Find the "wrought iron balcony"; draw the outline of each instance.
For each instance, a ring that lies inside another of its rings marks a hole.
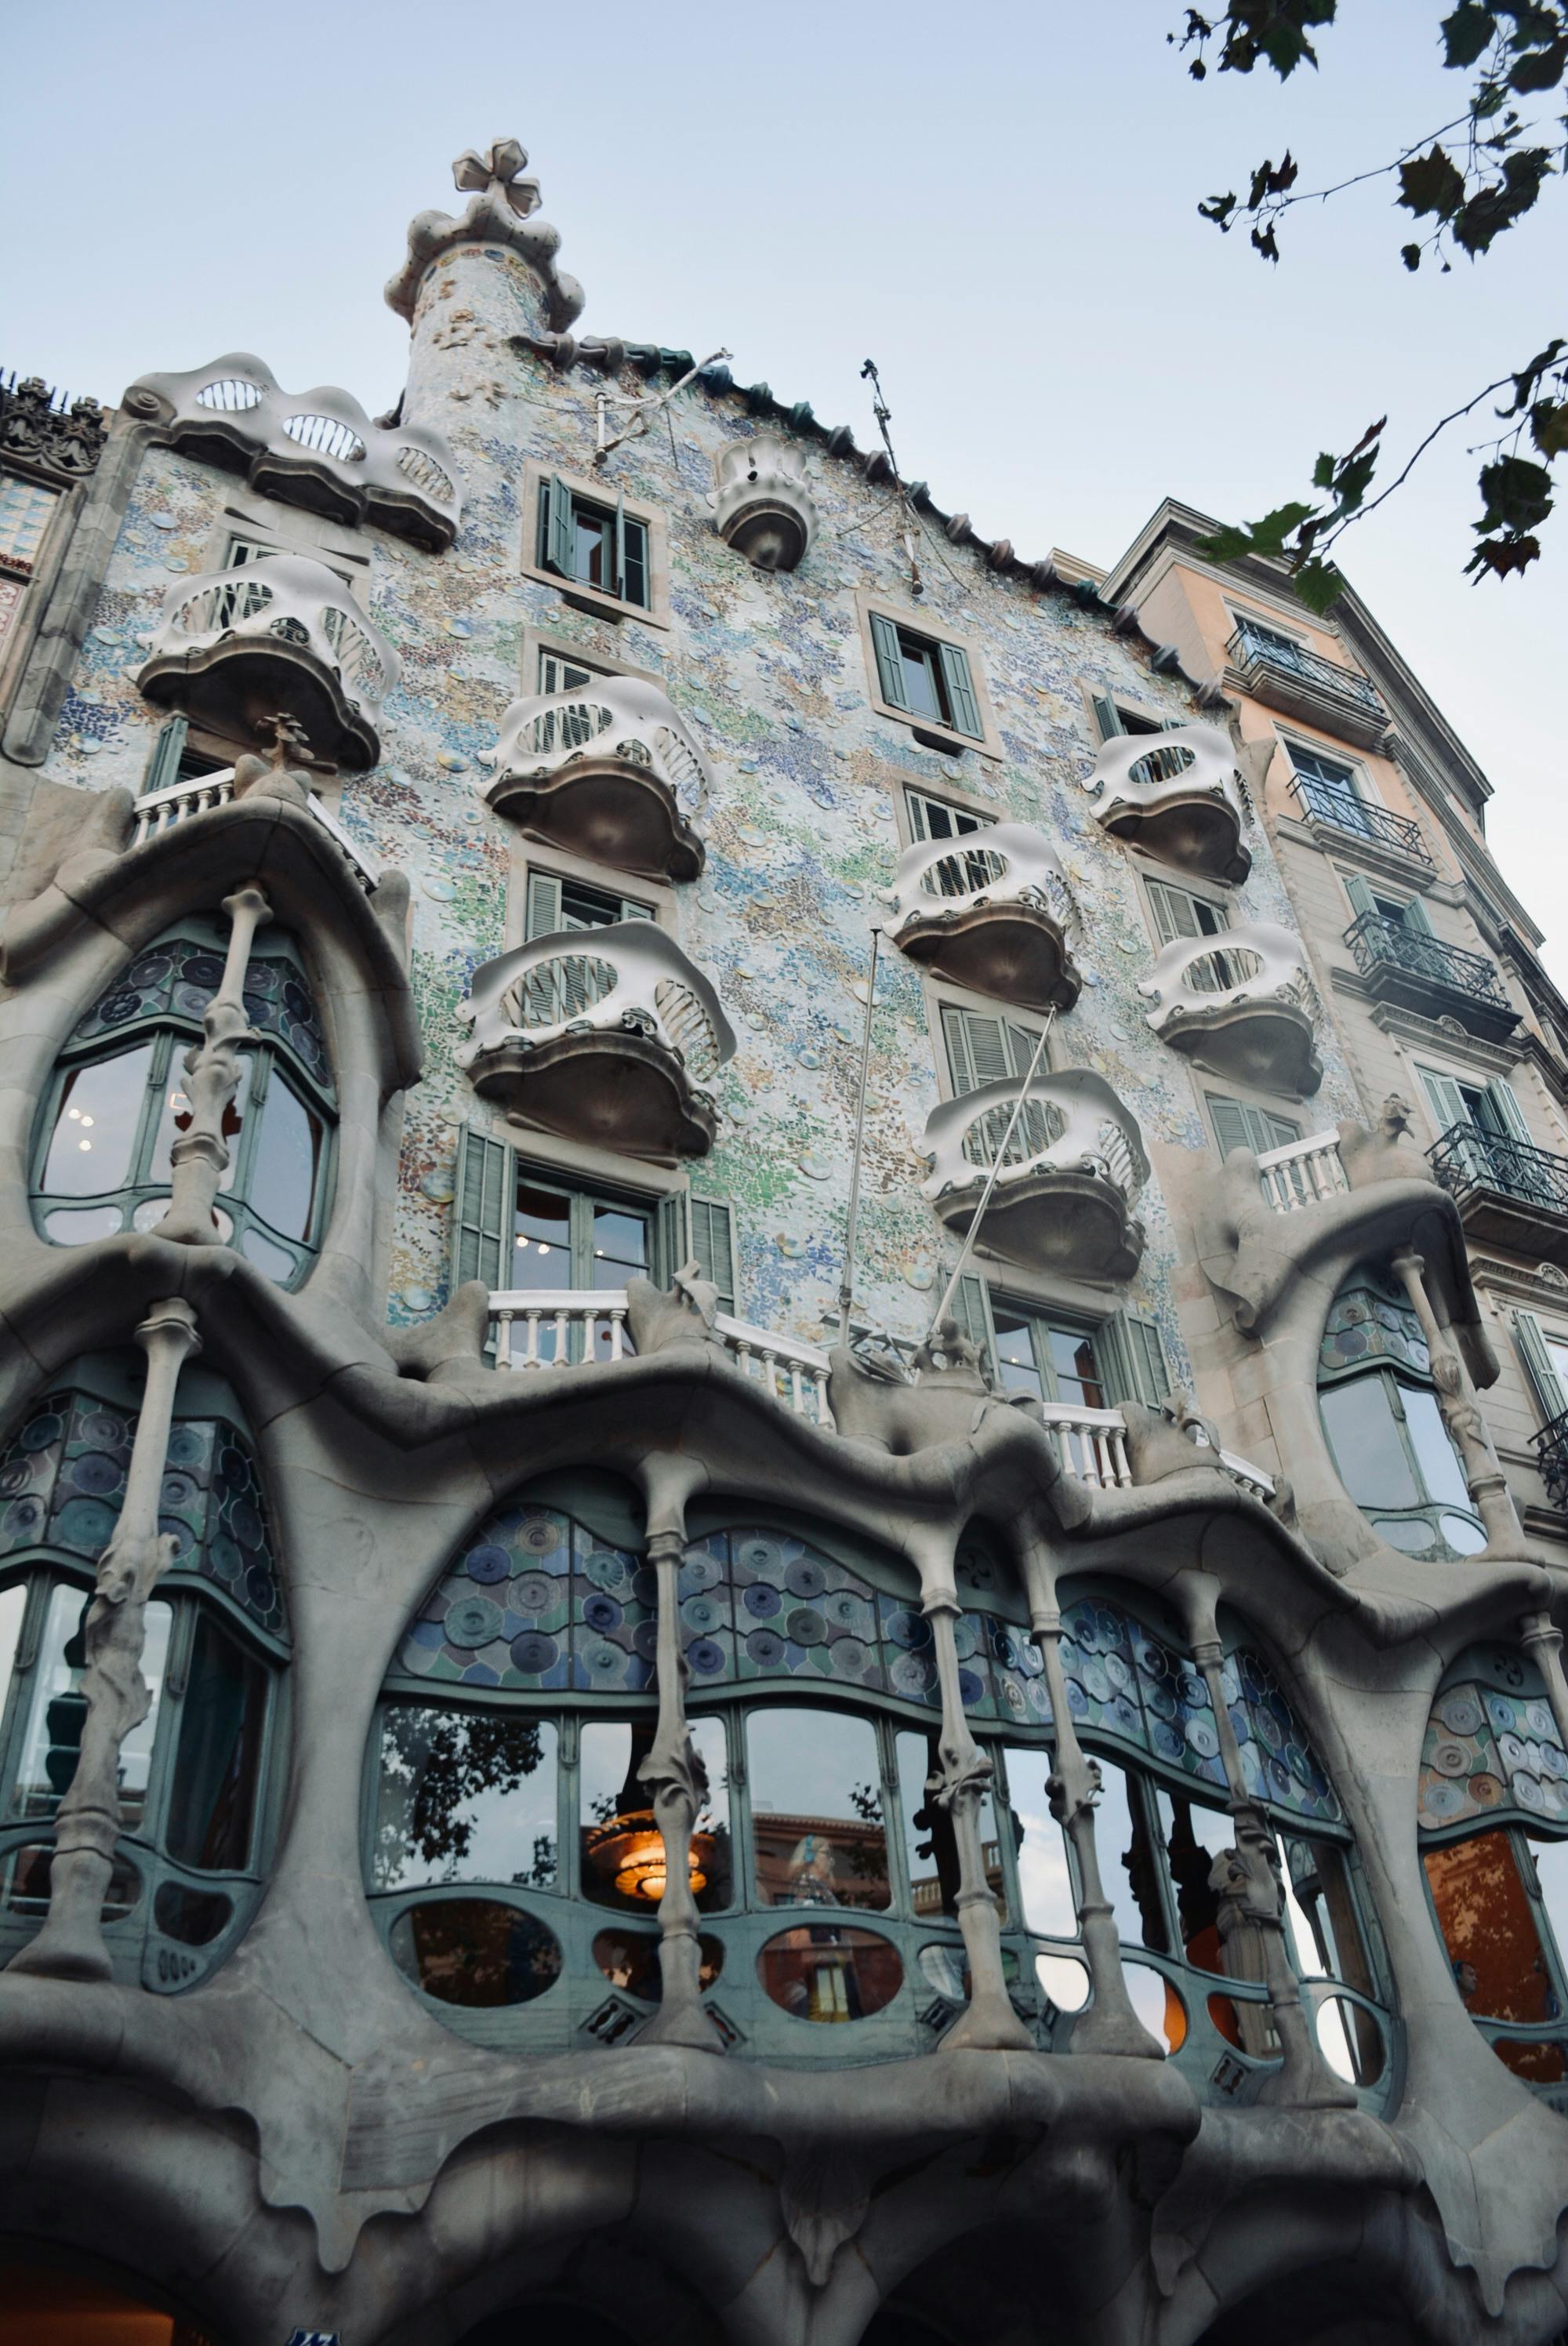
[[[657,684],[618,676],[511,703],[503,719],[494,757],[495,775],[485,795],[491,807],[532,837],[626,872],[677,882],[694,881],[703,869],[706,850],[692,822],[709,795],[710,777],[704,755]]]
[[[1318,778],[1294,774],[1289,786],[1303,816],[1411,858],[1431,870],[1433,862],[1418,825],[1413,821],[1367,802],[1349,788],[1339,789]]]
[[[1568,1269],[1568,1159],[1508,1136],[1486,1132],[1468,1122],[1451,1127],[1427,1153],[1437,1179],[1454,1196],[1467,1233],[1477,1239],[1525,1253],[1528,1258]]]
[[[1102,828],[1180,870],[1240,885],[1251,869],[1251,854],[1241,840],[1243,809],[1237,780],[1234,749],[1227,736],[1212,726],[1191,725],[1174,728],[1156,737],[1121,734],[1104,743],[1084,788],[1100,795],[1094,812]]]
[[[1359,969],[1374,995],[1427,1015],[1453,1015],[1476,1034],[1500,1040],[1513,1031],[1519,1016],[1506,996],[1494,964],[1484,956],[1449,945],[1382,913],[1362,913],[1344,933]]]
[[[1568,1408],[1553,1418],[1532,1437],[1536,1450],[1539,1467],[1551,1507],[1568,1513]]]
[[[334,572],[312,559],[271,556],[173,586],[137,686],[151,702],[174,708],[229,739],[255,740],[260,720],[282,711],[298,719],[317,754],[346,768],[369,769],[380,757],[380,743],[373,719],[402,670],[399,658]]]
[[[890,896],[893,908],[888,934],[905,954],[953,982],[1025,1008],[1068,1010],[1078,998],[1083,982],[1067,946],[1065,928],[1074,908],[1066,877],[1053,846],[1026,824],[1003,823],[952,839],[916,843],[901,856]]]
[[[1006,1137],[1019,1087],[1013,1080],[992,1084],[939,1105],[928,1120],[921,1148],[933,1165],[922,1190],[943,1222],[960,1232],[967,1229],[980,1203],[992,1166],[1006,1146],[982,1229],[983,1246],[1023,1266],[1116,1283],[1131,1279],[1141,1258],[1145,1234],[1132,1208],[1150,1175],[1139,1126],[1106,1082],[1090,1070],[1072,1070],[1040,1076],[1033,1083],[1010,1139]]]
[[[512,1116],[525,1125],[658,1163],[708,1153],[718,1132],[718,1109],[707,1086],[735,1049],[735,1037],[712,986],[667,934],[650,922],[637,921],[547,934],[480,966],[458,1015],[472,1025],[473,1037],[455,1055],[481,1095],[501,1100]]]
[[[284,393],[263,362],[249,352],[225,354],[200,370],[144,375],[126,393],[125,405],[132,414],[156,419],[171,446],[243,475],[256,491],[352,525],[366,520],[438,551],[453,544],[462,514],[460,478],[451,450],[440,434],[418,425],[379,426],[347,392],[326,386],[296,397]]]
[[[1138,991],[1154,1004],[1146,1023],[1166,1044],[1199,1066],[1230,1080],[1296,1096],[1308,1096],[1319,1087],[1324,1071],[1313,1047],[1320,1005],[1298,937],[1269,923],[1250,922],[1214,935],[1175,939],[1159,954]]]
[[[1227,643],[1227,655],[1240,688],[1251,697],[1290,716],[1322,725],[1341,738],[1369,748],[1380,741],[1391,720],[1373,685],[1362,674],[1274,634],[1253,629],[1243,621]]]

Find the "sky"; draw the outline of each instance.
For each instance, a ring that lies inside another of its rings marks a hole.
[[[1385,411],[1392,471],[1436,420],[1562,332],[1568,189],[1556,190],[1481,263],[1409,277],[1397,255],[1410,230],[1386,178],[1288,216],[1277,270],[1198,219],[1196,204],[1290,147],[1310,189],[1369,169],[1454,116],[1463,90],[1440,66],[1436,29],[1447,0],[1341,0],[1341,23],[1319,35],[1320,72],[1191,79],[1166,36],[1186,14],[1175,0],[972,0],[963,8],[799,0],[788,10],[717,11],[673,0],[550,9],[471,0],[450,18],[412,0],[270,0],[265,12],[76,0],[67,62],[46,9],[11,19],[0,117],[0,352],[5,365],[110,401],[142,372],[195,367],[230,349],[256,352],[290,392],[341,383],[379,413],[402,388],[407,332],[381,300],[416,210],[457,209],[451,158],[508,134],[524,141],[569,270],[588,291],[582,330],[732,356],[734,373],[874,438],[864,358],[880,364],[901,470],[1031,560],[1057,546],[1108,565],[1166,495],[1235,520],[1304,494],[1317,451],[1346,448]],[[1544,688],[1568,657],[1568,518],[1546,525],[1543,564],[1505,585],[1465,579],[1484,407],[1424,458],[1410,484],[1345,541],[1342,565],[1496,787],[1488,828],[1502,867],[1547,933],[1548,965],[1568,989],[1563,751]]]

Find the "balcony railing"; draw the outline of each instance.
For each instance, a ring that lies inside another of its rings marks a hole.
[[[1257,662],[1296,676],[1322,690],[1354,700],[1386,722],[1386,711],[1373,685],[1360,674],[1307,648],[1269,634],[1257,633],[1242,621],[1227,646],[1230,658],[1238,665]]]
[[[503,717],[494,759],[495,773],[486,795],[489,805],[533,836],[623,870],[674,881],[694,881],[703,869],[704,845],[692,825],[709,795],[709,771],[700,749],[658,686],[640,678],[609,678],[552,694],[514,701]]]
[[[1066,946],[1066,928],[1074,914],[1073,898],[1059,858],[1048,841],[1028,824],[1001,823],[952,839],[918,842],[903,852],[888,899],[893,907],[889,936],[906,954],[953,981],[1028,1009],[1071,1008],[1081,989],[1081,977]]]
[[[1304,816],[1412,858],[1432,869],[1432,859],[1417,823],[1367,801],[1348,787],[1338,788],[1318,778],[1296,774],[1288,785]]]
[[[1339,1153],[1339,1132],[1332,1130],[1300,1138],[1281,1148],[1258,1155],[1257,1159],[1263,1198],[1276,1211],[1284,1212],[1349,1191],[1349,1184]]]
[[[1568,1159],[1508,1136],[1488,1133],[1467,1122],[1449,1127],[1427,1154],[1440,1182],[1456,1196],[1472,1188],[1485,1188],[1537,1209],[1568,1217]]]
[[[230,767],[141,795],[134,806],[135,831],[131,845],[138,847],[183,822],[234,801],[234,769]],[[309,801],[311,813],[334,841],[361,887],[369,893],[379,884],[351,838],[324,803],[312,793]]]
[[[1363,913],[1344,933],[1360,972],[1374,982],[1392,976],[1412,980],[1463,1005],[1470,1005],[1507,1021],[1510,1027],[1518,1022],[1493,964],[1482,955],[1449,945],[1382,913]]]
[[[1373,685],[1360,672],[1244,622],[1228,641],[1228,674],[1235,688],[1288,715],[1321,726],[1340,738],[1362,747],[1376,747],[1385,739],[1391,719]]]
[[[1539,1467],[1551,1506],[1560,1511],[1568,1511],[1568,1409],[1564,1409],[1532,1437],[1536,1451]]]
[[[1314,1038],[1320,1005],[1299,939],[1274,924],[1253,921],[1219,933],[1172,940],[1161,952],[1137,990],[1154,1004],[1146,1023],[1166,1044],[1199,1066],[1230,1079],[1298,1096],[1312,1094],[1321,1082],[1322,1067],[1315,1054]]]
[[[1027,1266],[1114,1280],[1130,1279],[1141,1257],[1145,1234],[1132,1208],[1150,1175],[1139,1126],[1108,1084],[1093,1071],[1075,1069],[1036,1076],[1014,1121],[1017,1081],[995,1082],[940,1104],[928,1119],[921,1148],[933,1165],[922,1192],[951,1228],[967,1229],[982,1198],[993,1164],[1001,1159],[983,1228],[983,1245]]]

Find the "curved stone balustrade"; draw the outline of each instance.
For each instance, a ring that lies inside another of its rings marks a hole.
[[[199,459],[242,473],[255,491],[351,525],[367,520],[433,550],[444,549],[454,540],[462,513],[461,478],[450,447],[439,432],[413,424],[384,428],[372,422],[357,401],[341,389],[323,385],[296,396],[284,393],[264,363],[251,353],[231,352],[199,370],[144,374],[125,393],[125,405],[134,415],[155,417],[170,444]]]
[[[1146,1023],[1168,1046],[1215,1075],[1278,1093],[1306,1097],[1319,1089],[1324,1070],[1315,1050],[1315,1031],[1321,1006],[1298,937],[1268,923],[1247,923],[1216,935],[1175,939],[1162,950],[1137,990],[1154,1005]]]
[[[1070,888],[1054,848],[1032,825],[1004,822],[954,839],[918,842],[901,855],[890,895],[893,907],[889,936],[905,954],[954,982],[1025,1008],[1068,1010],[1076,1003],[1083,981],[1066,944],[1065,926],[1072,909]]]
[[[162,621],[137,683],[148,700],[172,707],[230,739],[252,740],[261,719],[282,711],[297,719],[320,756],[359,770],[375,764],[381,750],[373,717],[402,671],[399,658],[334,572],[309,557],[271,556],[177,584],[167,597]]]
[[[707,801],[711,777],[702,752],[657,684],[614,676],[555,694],[513,701],[504,716],[494,758],[495,774],[485,794],[490,807],[535,838],[626,872],[677,882],[696,880],[704,866],[705,850],[691,820]]]
[[[456,1054],[476,1088],[529,1126],[656,1162],[707,1154],[717,1134],[718,1111],[706,1086],[735,1050],[735,1037],[711,984],[667,934],[650,922],[634,921],[585,931],[555,931],[477,968],[459,1015],[471,1023],[473,1035]]]
[[[808,555],[816,533],[819,515],[806,482],[803,452],[795,443],[766,431],[731,444],[716,457],[715,527],[725,542],[756,566],[766,571],[793,571]]]
[[[1243,810],[1237,781],[1234,748],[1226,735],[1214,727],[1195,724],[1175,728],[1157,735],[1118,735],[1104,743],[1084,789],[1100,793],[1095,814],[1103,828],[1178,869],[1239,885],[1252,868],[1250,852],[1241,842]]]
[[[1132,1208],[1150,1175],[1139,1126],[1107,1083],[1090,1070],[1073,1070],[1036,1076],[1009,1143],[980,1235],[983,1247],[1022,1265],[1116,1283],[1132,1278],[1141,1258],[1145,1234]],[[944,1222],[962,1233],[972,1220],[1019,1092],[1016,1081],[1003,1080],[941,1104],[928,1120],[921,1147],[933,1164],[922,1190]]]

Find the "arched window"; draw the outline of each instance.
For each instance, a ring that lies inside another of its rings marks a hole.
[[[433,1590],[394,1658],[375,1734],[366,1874],[392,1959],[463,2034],[496,2045],[618,2042],[635,2030],[659,1997],[657,1917],[666,1861],[639,1769],[653,1739],[656,1584],[627,1495],[584,1476],[524,1494],[479,1527]],[[693,1513],[678,1588],[688,1711],[709,1787],[690,1853],[707,2004],[727,2043],[762,2057],[885,2057],[931,2047],[956,2017],[968,1994],[952,1825],[927,1789],[939,1766],[940,1698],[930,1630],[908,1563],[869,1540],[712,1505]],[[1172,1639],[1097,1596],[1070,1606],[1063,1654],[1079,1730],[1105,1773],[1099,1849],[1145,2010],[1203,2086],[1229,2056],[1236,2086],[1275,2056],[1259,1974],[1226,1952],[1209,1872],[1234,1838],[1207,1687]],[[1070,1853],[1048,1808],[1054,1719],[1012,1566],[978,1526],[960,1553],[959,1681],[972,1728],[995,1770],[980,1818],[983,1862],[1003,1928],[1004,1971],[1044,2044],[1064,2044],[1087,1994]],[[1294,1946],[1331,2059],[1369,2087],[1383,2070],[1382,1989],[1342,1812],[1288,1701],[1261,1658],[1234,1638],[1226,1677],[1250,1790],[1278,1822]]]
[[[1487,1540],[1470,1497],[1462,1465],[1442,1422],[1422,1328],[1402,1289],[1371,1266],[1361,1266],[1340,1290],[1329,1311],[1319,1352],[1319,1393],[1321,1418],[1337,1470],[1347,1492],[1380,1536],[1403,1552],[1422,1558],[1450,1558],[1477,1553]]]
[[[1429,1721],[1418,1785],[1418,1821],[1429,1895],[1463,2003],[1504,2064],[1533,2086],[1560,2089],[1568,2073],[1568,1761],[1539,1673],[1527,1655],[1509,1645],[1470,1647],[1446,1672]]]
[[[117,1974],[164,1991],[180,1988],[210,1970],[239,1935],[260,1893],[269,1749],[276,1730],[276,1679],[286,1653],[284,1614],[259,1476],[229,1390],[211,1373],[191,1366],[183,1373],[161,1496],[160,1528],[178,1542],[174,1563],[149,1605],[143,1668],[153,1703],[121,1751],[121,1838],[104,1920]],[[82,1635],[97,1558],[113,1533],[123,1501],[135,1428],[134,1372],[100,1362],[39,1402],[0,1460],[0,1961],[35,1933],[46,1910],[52,1851],[49,1826],[76,1771],[85,1716]]]
[[[170,1148],[190,1123],[190,1106],[181,1087],[185,1055],[201,1037],[201,1017],[221,978],[226,945],[217,923],[196,918],[183,922],[137,957],[78,1023],[60,1056],[40,1122],[32,1182],[36,1219],[46,1238],[64,1246],[153,1227],[165,1212],[172,1181]],[[336,1106],[329,1059],[299,947],[286,933],[265,926],[247,970],[243,1002],[260,1041],[241,1056],[240,1085],[224,1119],[230,1164],[222,1178],[218,1212],[225,1238],[281,1285],[296,1285],[319,1248],[329,1197]]]

